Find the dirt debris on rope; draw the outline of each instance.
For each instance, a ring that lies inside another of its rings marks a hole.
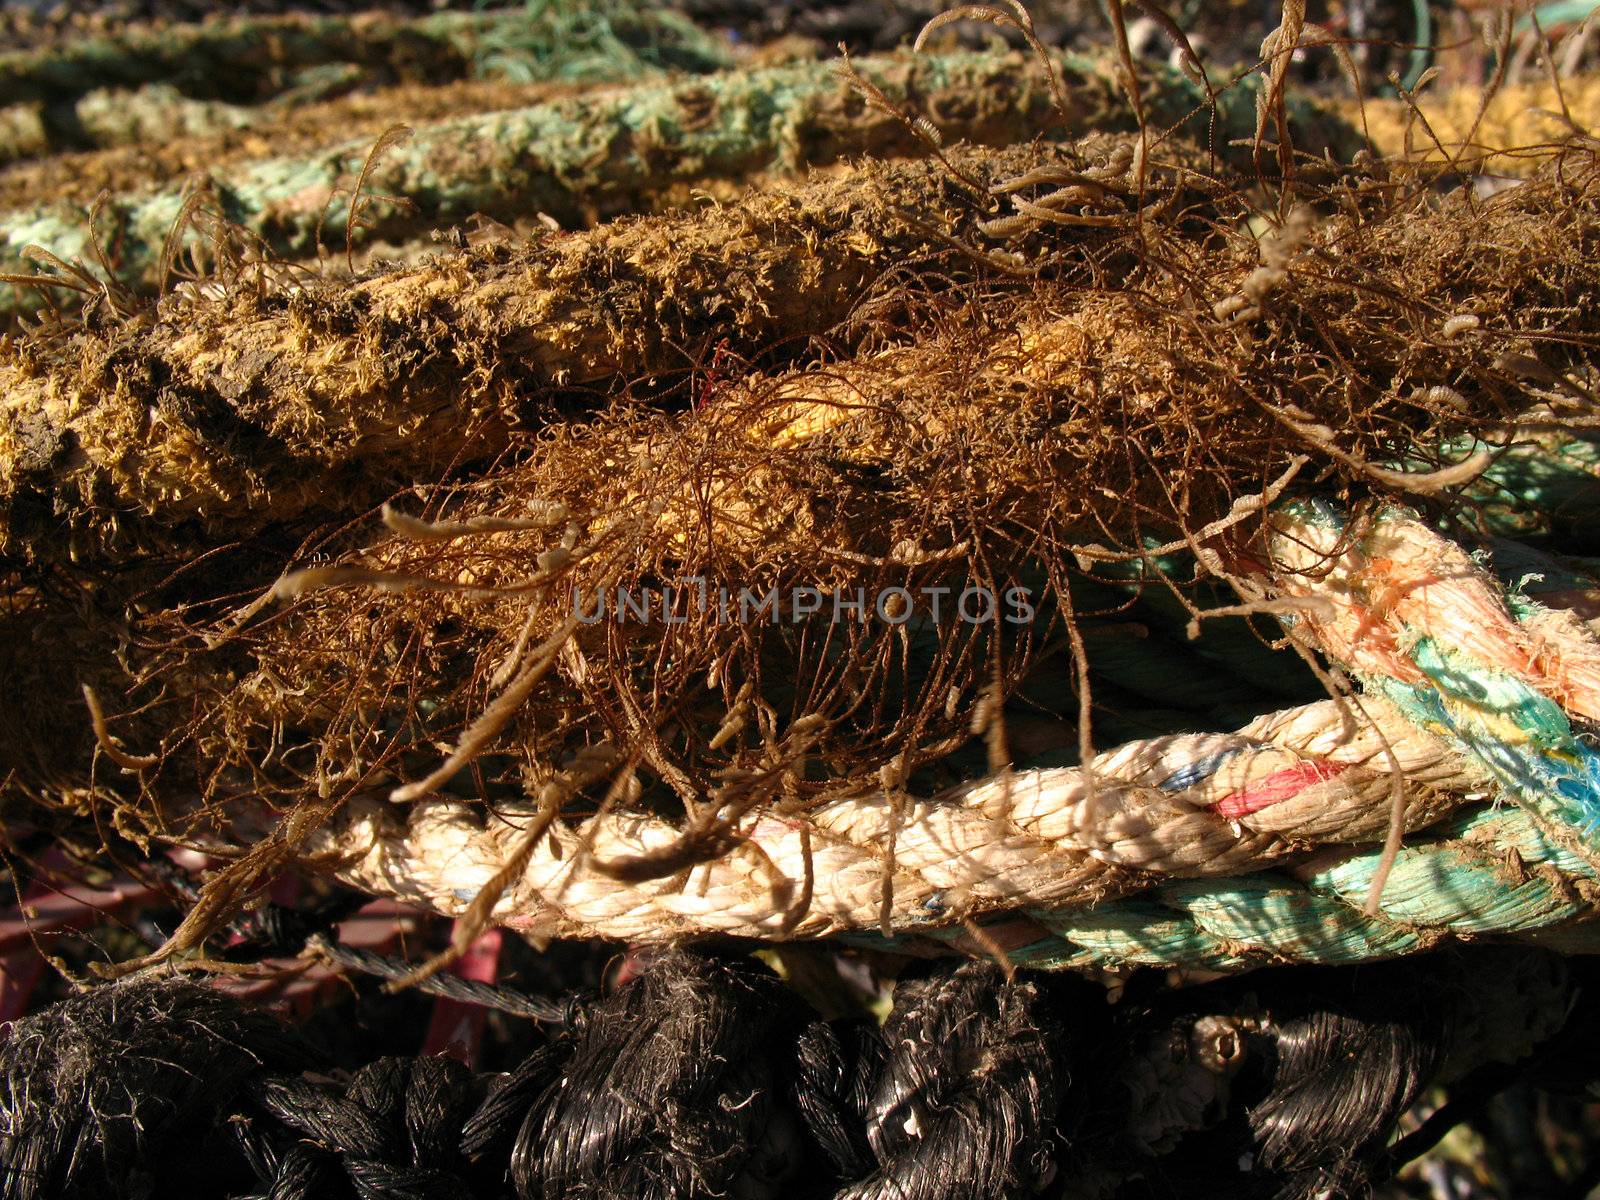
[[[355,232],[364,237],[392,237],[465,220],[478,212],[496,218],[543,212],[569,227],[648,208],[650,196],[674,184],[722,177],[737,179],[777,167],[791,171],[855,154],[925,152],[917,137],[892,115],[870,109],[827,63],[728,72],[687,81],[649,82],[521,108],[469,115],[418,126],[411,137],[375,156],[371,137],[316,148],[307,155],[235,163],[212,184],[215,206],[255,234],[279,256],[310,257],[322,230],[324,241],[341,246],[354,181],[375,198]],[[873,60],[861,67],[897,101],[916,96],[948,138],[1003,145],[1023,140],[1046,123],[1050,103],[1042,69],[1012,54],[986,54]],[[147,287],[158,283],[163,256],[193,183],[167,181],[111,199],[96,226],[122,279]],[[51,200],[0,216],[13,260],[30,244],[64,258],[91,261],[91,231],[83,207]],[[1071,132],[1087,132],[1119,111],[1111,82],[1086,68],[1074,80]],[[7,286],[0,299],[23,311],[39,304],[35,290]]]
[[[52,339],[13,340],[4,347],[0,470],[7,496],[3,549],[42,560],[139,549],[141,531],[197,525],[210,539],[227,538],[312,511],[358,511],[406,482],[429,482],[462,458],[491,459],[523,418],[552,419],[554,391],[645,375],[685,375],[716,346],[741,357],[831,329],[895,263],[943,254],[968,215],[985,203],[934,162],[867,163],[847,174],[678,217],[617,221],[587,233],[547,237],[530,246],[496,239],[411,270],[378,273],[355,282],[295,279],[257,290],[247,273],[215,301],[183,288],[151,312]],[[1020,148],[955,158],[988,183],[1021,174],[1040,161],[1038,152]]]
[[[569,227],[660,207],[685,187],[744,181],[767,172],[790,174],[855,155],[927,155],[943,141],[1001,145],[1132,128],[1134,121],[1105,60],[1068,56],[1050,62],[994,51],[873,58],[850,68],[876,92],[879,103],[869,103],[833,62],[746,68],[688,80],[656,81],[419,125],[407,141],[384,140],[381,154],[370,136],[312,148],[309,153],[234,161],[212,175],[113,192],[96,213],[76,200],[25,204],[0,216],[11,261],[20,265],[33,245],[67,261],[97,262],[120,282],[143,292],[160,285],[170,246],[186,244],[185,203],[196,187],[206,187],[205,204],[257,237],[276,256],[307,260],[329,243],[409,236],[479,214],[515,220],[542,213]],[[1144,102],[1152,120],[1226,156],[1241,157],[1236,141],[1252,130],[1257,79],[1219,91],[1214,121],[1200,87],[1176,71],[1159,71],[1146,81]],[[1297,139],[1313,153],[1334,145],[1351,151],[1353,132],[1338,118],[1296,103],[1292,121]],[[29,312],[47,302],[39,288],[0,282],[0,311]],[[358,176],[366,196],[361,222],[346,221]],[[920,125],[890,106],[911,105]]]
[[[635,879],[662,876],[734,848],[738,816],[761,804],[797,816],[830,799],[901,787],[969,739],[991,685],[1011,691],[1042,648],[1036,628],[796,620],[729,622],[688,602],[687,579],[752,591],[941,586],[1032,580],[1048,619],[1081,633],[1094,613],[1067,615],[1074,563],[1200,530],[1299,471],[1305,489],[1350,503],[1396,486],[1375,464],[1429,453],[1464,430],[1504,442],[1520,420],[1562,424],[1559,387],[1543,415],[1529,416],[1531,361],[1551,379],[1593,369],[1582,317],[1600,295],[1592,250],[1600,227],[1600,174],[1588,153],[1571,153],[1526,184],[1489,201],[1417,187],[1403,200],[1383,173],[1306,191],[1325,211],[1293,210],[1275,231],[1249,232],[1250,199],[1147,165],[1144,209],[1137,209],[1129,154],[1110,150],[1030,188],[1078,188],[1073,203],[1026,201],[1009,218],[966,216],[965,237],[988,272],[956,294],[889,288],[856,311],[870,331],[853,356],[784,374],[710,378],[686,410],[621,403],[582,421],[551,421],[501,465],[458,488],[401,502],[389,537],[290,582],[223,645],[258,664],[230,683],[180,630],[136,693],[153,697],[183,678],[185,695],[118,725],[132,749],[161,757],[125,799],[194,836],[237,837],[315,795],[318,813],[348,796],[418,797],[444,784],[495,805],[537,795],[545,813],[642,804],[683,823],[682,840],[644,843],[606,868]],[[677,583],[679,602],[656,621],[578,620],[606,589],[641,595]],[[1263,552],[1246,520],[1207,541],[1213,570],[1225,575]],[[204,804],[185,813],[151,803],[199,785]],[[1064,237],[1042,213],[1088,219]]]

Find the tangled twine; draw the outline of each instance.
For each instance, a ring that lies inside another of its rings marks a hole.
[[[327,509],[328,477],[299,465],[348,466],[359,497],[472,455],[517,447],[481,476],[382,510],[393,537],[351,552],[352,527],[315,534],[295,570],[238,606],[206,592],[232,551],[157,589],[174,615],[147,619],[105,711],[90,701],[100,774],[34,769],[25,781],[56,809],[90,810],[130,841],[183,840],[234,858],[160,955],[185,953],[275,872],[307,862],[369,891],[545,935],[892,938],[1072,960],[1122,908],[1275,870],[1305,892],[1307,920],[1354,923],[1374,953],[1452,928],[1451,913],[1385,917],[1399,839],[1490,795],[1516,802],[1528,828],[1454,825],[1425,845],[1442,860],[1537,839],[1588,864],[1599,774],[1581,732],[1600,712],[1596,637],[1573,612],[1504,596],[1462,552],[1417,519],[1361,505],[1368,494],[1461,495],[1528,423],[1559,434],[1588,428],[1571,410],[1590,370],[1580,314],[1598,283],[1579,247],[1594,226],[1600,180],[1587,142],[1560,151],[1533,180],[1487,204],[1375,161],[1295,180],[1287,116],[1278,97],[1280,204],[1268,214],[1242,179],[1138,142],[950,156],[867,79],[856,80],[866,107],[923,132],[939,168],[870,170],[830,196],[829,223],[794,222],[785,255],[730,277],[722,250],[650,272],[699,223],[679,219],[610,230],[631,249],[599,272],[587,241],[531,256],[502,246],[431,269],[364,280],[356,313],[333,290],[165,304],[142,358],[82,371],[100,336],[88,322],[19,357],[11,452],[29,480],[11,506],[33,570],[59,571],[62,515],[75,513],[114,562],[118,519],[99,520],[111,478],[161,541],[199,521],[207,537],[270,533]],[[1073,591],[1103,566],[1167,584],[1183,606],[1210,579],[1240,593],[1231,614],[1275,614],[1334,700],[1253,721],[1234,734],[1179,735],[1092,755],[1090,661]],[[792,621],[734,625],[703,610],[681,623],[662,598],[660,629],[585,628],[576,595],[685,579],[778,586],[1006,581],[1041,580],[1048,620],[1029,630]],[[990,742],[991,777],[922,801],[909,796],[970,772],[954,761],[1056,653],[1074,664],[1082,767],[1007,771],[1003,729]],[[144,383],[177,366],[207,414],[263,420],[297,447],[324,433],[329,455],[221,458],[185,425],[149,425]],[[615,381],[645,369],[634,391],[573,422],[541,407],[558,380]],[[1353,863],[1386,831],[1359,905],[1304,875],[1319,854]],[[1195,949],[1197,964],[1316,956],[1289,933]],[[730,355],[667,385],[655,369],[748,317]],[[738,353],[839,317],[836,348],[798,347],[761,368]],[[634,278],[625,311],[597,320],[623,293],[607,285],[551,315],[575,277],[544,278],[558,259],[563,271]],[[1157,560],[1192,553],[1196,586],[1185,592]],[[736,231],[772,198],[730,208],[717,229]],[[894,203],[862,184],[892,176],[908,186]],[[1308,490],[1352,513],[1283,502]],[[512,435],[526,416],[549,421],[535,439]],[[56,454],[67,438],[109,453]],[[1335,382],[1357,357],[1370,371]]]

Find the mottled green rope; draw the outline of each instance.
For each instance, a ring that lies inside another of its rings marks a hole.
[[[638,211],[672,186],[829,162],[854,154],[926,152],[899,121],[864,106],[831,62],[717,73],[680,82],[648,82],[599,94],[430,123],[376,161],[364,187],[367,195],[401,197],[410,203],[404,210],[380,201],[365,205],[357,240],[404,238],[482,213],[507,221],[546,213],[569,226],[606,213]],[[894,104],[937,115],[945,138],[999,144],[1133,127],[1133,114],[1101,63],[1068,55],[1060,60],[1070,113],[1056,114],[1041,64],[1017,54],[987,52],[866,58],[855,65]],[[313,250],[319,228],[335,250],[343,250],[350,189],[374,145],[365,138],[304,155],[239,163],[213,180],[218,206],[227,219],[260,237],[278,256],[303,257]],[[124,282],[149,288],[185,201],[187,185],[173,183],[113,197],[101,215],[100,234]],[[19,254],[34,244],[67,261],[93,262],[86,210],[80,205],[54,202],[0,214],[0,271],[32,271]],[[1150,80],[1151,106],[1165,125],[1188,122],[1196,138],[1208,135],[1208,120],[1198,88],[1177,72],[1159,72]],[[1219,98],[1218,151],[1253,129],[1255,81],[1246,81]],[[40,304],[36,291],[0,283],[0,314],[31,310]]]
[[[375,160],[364,189],[368,195],[405,198],[409,209],[378,201],[365,206],[358,240],[406,237],[482,213],[507,221],[546,213],[570,226],[597,212],[636,211],[673,184],[783,169],[886,148],[909,137],[895,122],[879,119],[840,123],[834,119],[851,89],[826,64],[803,64],[699,77],[689,81],[641,83],[624,89],[426,124]],[[263,159],[234,165],[213,179],[217,207],[227,219],[262,238],[274,253],[295,259],[312,253],[320,229],[325,245],[343,251],[350,189],[373,148],[373,140],[362,138],[300,156]],[[861,69],[893,99],[983,95],[989,141],[1009,142],[1028,137],[1045,117],[1049,104],[1043,74],[1009,54],[958,55],[861,62]],[[113,198],[100,219],[101,240],[116,249],[118,270],[125,282],[153,285],[164,245],[184,206],[188,186],[178,181]],[[66,260],[92,261],[86,211],[77,204],[50,202],[0,215],[0,261],[20,269],[22,248],[36,244]],[[1073,94],[1083,105],[1083,129],[1100,122],[1115,101],[1110,83],[1089,72],[1079,72]],[[0,312],[25,310],[39,302],[32,291],[0,284]],[[982,137],[981,124],[951,129],[954,137]]]
[[[680,14],[627,0],[543,0],[486,12],[446,12],[411,18],[368,14],[354,16],[242,16],[189,24],[138,26],[45,48],[0,54],[0,106],[28,102],[61,103],[100,88],[173,81],[186,96],[261,101],[300,82],[305,71],[338,63],[380,71],[390,81],[436,82],[475,76],[516,81],[622,79],[661,69],[709,71],[729,64],[729,50]]]
[[[1296,872],[1269,871],[1238,879],[1181,881],[1082,911],[1029,910],[1028,916],[1053,936],[1007,951],[1015,964],[1051,969],[1144,966],[1232,971],[1272,963],[1347,964],[1419,952],[1443,941],[1487,935],[1516,936],[1548,930],[1593,917],[1600,875],[1584,858],[1555,844],[1526,812],[1512,808],[1480,808],[1448,822],[1429,839],[1403,847],[1379,899],[1380,916],[1367,918],[1361,910],[1383,858],[1379,849],[1358,851]],[[957,929],[938,936],[960,939],[965,932]]]

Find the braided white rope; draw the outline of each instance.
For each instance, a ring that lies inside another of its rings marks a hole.
[[[1132,890],[1160,878],[1236,874],[1287,858],[1312,846],[1378,839],[1387,825],[1397,763],[1413,828],[1486,789],[1488,777],[1438,740],[1415,729],[1385,702],[1363,702],[1364,715],[1331,700],[1263,717],[1233,734],[1174,735],[1135,742],[1096,757],[1090,767],[1022,771],[981,780],[930,800],[901,801],[891,872],[887,854],[896,803],[884,795],[839,800],[797,818],[755,812],[739,827],[746,840],[727,855],[672,878],[623,883],[603,873],[595,863],[672,846],[680,832],[661,818],[626,814],[604,816],[576,829],[554,826],[537,844],[525,871],[500,900],[493,916],[530,933],[652,940],[694,934],[819,936],[880,925],[887,873],[889,922],[897,929],[952,921],[1018,905],[1062,907]],[[459,802],[434,797],[401,810],[374,800],[354,805],[308,847],[353,886],[457,915],[508,860],[531,813],[489,815]],[[809,903],[796,912],[810,879]]]

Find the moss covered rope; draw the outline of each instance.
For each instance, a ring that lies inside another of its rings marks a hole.
[[[433,479],[469,442],[486,457],[549,388],[690,370],[718,343],[747,358],[788,339],[825,331],[848,314],[870,284],[890,268],[973,233],[981,211],[934,160],[862,167],[860,173],[789,190],[756,193],[736,205],[603,227],[518,248],[506,242],[349,282],[307,280],[257,293],[247,280],[210,302],[189,288],[123,323],[105,322],[49,344],[17,340],[0,349],[0,548],[23,555],[98,554],[198,520],[219,539],[327,508],[330,487],[348,513],[401,483]],[[1141,371],[1148,322],[1112,298],[1038,329],[1037,343],[1062,342],[1062,353],[1034,353],[1022,373],[1057,389],[1089,386],[1080,369],[1085,354],[1127,373],[1128,387],[1149,388]],[[902,388],[929,356],[917,351],[863,360],[778,381],[796,400],[784,445],[861,414],[834,401],[845,373],[867,389]],[[1488,498],[1535,521],[1549,507],[1572,509],[1594,475],[1551,463],[1594,457],[1592,444],[1573,442],[1557,452],[1529,448],[1499,460],[1507,491]],[[965,169],[995,184],[1046,161],[1111,175],[1092,155],[1015,149],[958,153]],[[1511,194],[1487,211],[1547,260],[1563,217]],[[1043,224],[1016,247],[1050,246],[1087,262],[1120,230],[1082,226],[1067,238]],[[1396,369],[1459,379],[1458,369],[1474,370],[1474,348],[1456,339],[1436,361]],[[1420,213],[1408,228],[1455,238],[1459,212]],[[1244,374],[1263,361],[1246,346],[1228,358]],[[994,358],[1001,367],[1014,361],[1010,334],[1000,334]],[[1487,269],[1468,251],[1450,260],[1450,269]],[[1367,251],[1377,270],[1392,271],[1381,242]],[[1436,289],[1476,286],[1436,270]],[[1533,488],[1531,470],[1560,483]],[[1503,474],[1524,459],[1523,479]],[[1217,353],[1193,337],[1195,355]]]
[[[59,50],[10,56],[11,75],[0,58],[0,162],[76,150],[142,144],[256,127],[267,137],[295,104],[379,84],[435,86],[455,80],[482,79],[518,84],[550,81],[577,84],[635,81],[669,70],[705,73],[731,65],[728,50],[672,12],[645,11],[620,2],[572,6],[543,4],[483,13],[444,13],[408,22],[379,14],[350,18],[237,18],[145,35],[134,29],[117,41],[91,41],[64,53]],[[175,64],[138,56],[145,49],[174,53],[164,39],[169,31],[179,49]],[[197,62],[182,58],[182,46],[195,39],[207,42],[208,55]],[[103,63],[87,61],[102,52],[112,66]],[[34,64],[32,76],[18,62]]]
[[[868,105],[831,62],[726,72],[686,82],[648,83],[614,92],[431,123],[375,159],[363,192],[409,201],[402,209],[379,200],[364,205],[357,240],[402,237],[482,213],[509,221],[543,212],[570,226],[601,215],[639,211],[672,186],[799,168],[861,154],[927,153],[928,147],[894,116]],[[1087,59],[1063,62],[1068,113],[1055,113],[1043,66],[1019,54],[959,54],[863,59],[857,67],[894,105],[912,104],[947,140],[999,145],[1027,141],[1041,133],[1069,137],[1132,126],[1132,112],[1109,77]],[[215,208],[282,256],[304,257],[315,251],[319,229],[326,244],[344,247],[351,188],[375,144],[363,139],[304,156],[237,164],[213,182]],[[162,253],[183,209],[188,184],[166,184],[113,198],[101,215],[99,234],[123,280],[147,288],[157,283]],[[92,261],[87,210],[78,204],[46,203],[0,215],[0,268],[23,270],[22,250],[35,244],[65,260]],[[1150,108],[1165,123],[1190,122],[1189,132],[1201,140],[1210,135],[1199,92],[1183,75],[1159,74],[1150,85]],[[1217,147],[1253,130],[1254,91],[1243,85],[1223,94]],[[0,312],[31,310],[42,302],[35,289],[0,283]],[[1310,119],[1309,139],[1329,136]]]
[[[49,47],[0,54],[0,106],[30,103],[61,104],[102,88],[173,82],[189,98],[258,103],[305,82],[308,70],[343,65],[378,81],[436,83],[473,76],[566,79],[624,78],[659,69],[709,71],[728,64],[729,50],[678,13],[624,0],[536,1],[483,12],[444,12],[415,17],[376,13],[342,16],[233,16],[192,24],[134,26]]]
[[[0,164],[85,147],[106,147],[220,134],[275,120],[279,115],[273,110],[188,98],[169,85],[149,85],[132,92],[114,89],[96,89],[75,102],[69,119],[70,134],[62,133],[57,124],[65,118],[47,115],[43,105],[15,105],[0,110]]]
[[[568,226],[596,213],[629,212],[672,184],[835,160],[844,155],[908,148],[916,143],[897,121],[865,109],[848,84],[821,63],[731,73],[678,83],[648,83],[607,94],[431,123],[377,158],[364,189],[374,195],[404,197],[413,207],[401,210],[380,201],[368,206],[360,237],[395,238],[483,213],[506,220],[545,212]],[[300,258],[314,252],[318,230],[328,244],[343,247],[350,190],[374,144],[363,139],[306,156],[233,165],[215,184],[217,209],[262,238],[277,254]],[[864,63],[863,68],[896,98],[919,95],[937,112],[950,112],[949,136],[1003,144],[1025,138],[1044,122],[1049,105],[1042,72],[1011,55],[961,56]],[[179,182],[112,199],[100,230],[124,277],[150,286],[187,192]],[[0,217],[10,258],[32,243],[68,259],[90,259],[86,212],[78,205],[49,203]],[[1104,119],[1116,103],[1109,83],[1087,76],[1078,96],[1084,102],[1083,130]],[[37,295],[12,288],[0,294],[0,307],[37,304]]]

